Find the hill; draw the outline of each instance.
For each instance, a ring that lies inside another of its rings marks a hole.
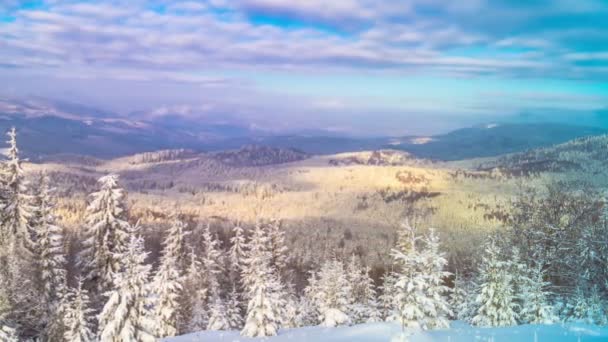
[[[408,137],[395,140],[391,147],[407,151],[419,157],[449,161],[483,157],[488,157],[523,151],[536,148],[550,146],[581,137],[599,135],[607,133],[607,129],[563,124],[543,123],[528,123],[524,124],[494,124],[460,129],[446,134],[429,137]]]

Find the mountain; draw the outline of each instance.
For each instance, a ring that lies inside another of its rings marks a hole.
[[[523,151],[540,147],[550,146],[581,137],[605,134],[608,130],[601,128],[552,123],[538,123],[510,124],[489,124],[481,126],[460,129],[446,134],[427,137],[407,137],[395,140],[391,143],[392,148],[407,151],[418,157],[432,159],[449,161],[483,157],[488,157]]]
[[[196,115],[192,110],[166,108],[154,111],[133,113],[125,116],[77,104],[36,98],[26,100],[0,99],[0,131],[6,131],[13,126],[18,129],[24,155],[33,160],[57,154],[87,155],[92,157],[106,159],[146,152],[171,149],[186,149],[198,152],[236,150],[248,145],[298,150],[306,154],[325,155],[342,153],[394,149],[405,151],[418,158],[449,161],[494,156],[562,143],[576,138],[603,134],[608,132],[608,128],[601,128],[555,123],[514,123],[494,124],[465,128],[444,134],[432,136],[411,136],[398,138],[384,137],[355,137],[332,134],[322,131],[305,131],[288,134],[266,131],[248,122],[240,122],[238,118],[226,115],[220,119]]]

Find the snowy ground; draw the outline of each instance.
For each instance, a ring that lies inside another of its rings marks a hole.
[[[415,333],[404,340],[399,326],[387,323],[369,324],[338,328],[327,328],[313,327],[283,330],[276,336],[263,341],[272,342],[321,342],[326,341],[351,342],[355,341],[368,342],[399,342],[403,341],[414,342],[520,342],[573,342],[608,341],[608,328],[578,324],[543,326],[521,326],[509,328],[482,329],[469,326],[463,323],[454,322],[451,330]],[[206,331],[164,340],[166,342],[213,342],[217,341],[226,342],[236,342],[258,341],[262,339],[253,339],[241,337],[238,332],[210,332]]]

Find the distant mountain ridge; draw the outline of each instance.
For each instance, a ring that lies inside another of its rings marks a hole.
[[[572,139],[608,133],[608,129],[555,123],[519,123],[489,124],[460,129],[444,134],[431,136],[381,137],[372,138],[332,135],[319,131],[302,134],[287,134],[281,135],[253,129],[249,123],[238,123],[233,120],[215,121],[167,113],[163,115],[146,118],[142,116],[125,117],[81,105],[59,102],[47,102],[43,100],[19,101],[0,99],[0,132],[6,131],[14,125],[18,130],[22,152],[33,161],[55,155],[84,155],[97,158],[108,159],[153,151],[183,149],[195,152],[205,152],[236,150],[248,145],[252,145],[300,151],[305,154],[322,155],[391,149],[405,151],[418,158],[447,161],[495,156],[563,143]]]

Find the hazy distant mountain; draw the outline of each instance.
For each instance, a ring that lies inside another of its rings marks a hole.
[[[499,155],[562,143],[575,138],[607,133],[608,129],[557,123],[515,123],[486,125],[461,129],[445,134],[433,136],[414,136],[399,138],[382,137],[368,138],[342,136],[321,131],[310,131],[299,134],[280,135],[261,130],[253,125],[226,116],[220,121],[188,115],[182,110],[167,110],[151,113],[134,113],[127,117],[77,104],[40,99],[26,100],[14,100],[0,99],[0,132],[15,126],[19,131],[21,148],[25,155],[34,160],[42,156],[61,154],[87,155],[98,158],[111,158],[145,152],[167,149],[189,149],[195,151],[212,151],[235,150],[247,145],[256,145],[287,149],[295,149],[308,154],[330,154],[388,149],[400,149],[421,158],[441,160],[455,160]],[[592,118],[599,124],[607,118],[601,113]]]
[[[510,153],[524,151],[529,149],[554,145],[581,137],[605,134],[608,130],[602,128],[550,123],[529,123],[527,124],[490,124],[476,127],[460,129],[446,134],[428,137],[407,137],[400,139],[395,139],[392,143],[393,148],[405,150],[419,157],[432,159],[447,160],[457,160],[481,157],[495,156]]]

